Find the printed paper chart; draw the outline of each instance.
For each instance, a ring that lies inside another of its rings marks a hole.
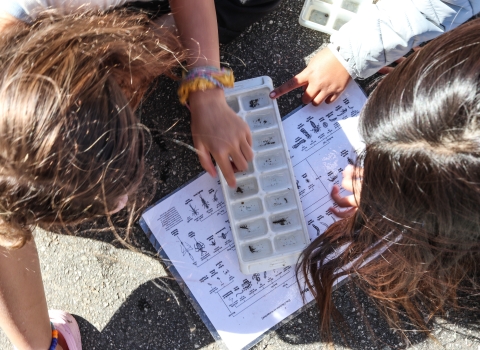
[[[193,297],[205,314],[228,349],[243,349],[252,346],[263,334],[302,307],[303,303],[301,293],[297,285],[294,268],[290,266],[251,275],[244,275],[240,271],[219,180],[204,174],[150,208],[144,213],[142,219],[172,263]],[[344,167],[356,157],[350,140],[357,139],[354,123],[349,123],[351,117],[358,114],[366,99],[362,91],[352,82],[341,97],[333,104],[315,107],[308,105],[284,120],[283,124],[305,217],[311,240],[322,233],[335,219],[328,209],[332,204],[329,194],[333,184],[341,184],[341,173]],[[313,299],[308,289],[305,293],[307,301]]]

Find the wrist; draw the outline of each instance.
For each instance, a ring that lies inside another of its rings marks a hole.
[[[195,110],[204,106],[210,106],[214,103],[216,104],[222,101],[225,101],[225,97],[223,89],[219,88],[212,89],[208,89],[203,91],[197,91],[190,93],[189,98],[189,104],[192,110]],[[196,115],[192,112],[192,116]]]
[[[228,87],[234,87],[234,79],[233,72],[229,69],[224,68],[218,69],[212,66],[194,67],[184,75],[178,91],[179,98],[181,103],[184,104],[189,100],[192,104],[191,96],[199,92],[208,92],[205,94],[197,94],[196,100],[201,99],[197,96],[202,96],[202,98],[223,96],[223,88]],[[222,90],[219,94],[218,90]],[[211,93],[207,91],[212,90]]]
[[[339,51],[335,49],[334,45],[333,44],[329,44],[325,49],[330,51],[332,54],[338,61],[343,67],[348,74],[349,74],[352,79],[356,79],[357,75],[353,68],[352,68]]]

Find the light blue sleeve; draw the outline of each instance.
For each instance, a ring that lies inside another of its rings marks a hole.
[[[342,63],[353,78],[366,78],[374,74],[381,68],[393,62],[407,53],[414,47],[424,42],[432,39],[462,24],[480,11],[480,0],[381,0],[371,5],[344,26],[332,36],[328,47]]]
[[[4,0],[0,1],[0,11],[2,11],[7,13],[20,20],[27,22],[29,21],[29,17],[25,11],[25,10],[19,3],[19,2],[12,0]]]
[[[47,9],[55,9],[61,14],[67,14],[81,11],[96,10],[104,11],[119,7],[127,3],[136,0],[0,0],[0,9],[17,18],[26,22],[30,22],[36,19],[40,12]],[[149,0],[138,0],[141,1],[151,1]]]

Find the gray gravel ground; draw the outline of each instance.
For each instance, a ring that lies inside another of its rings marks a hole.
[[[84,349],[219,349],[199,317],[187,300],[177,283],[172,279],[139,228],[135,227],[133,243],[138,252],[126,249],[115,243],[113,235],[103,231],[92,234],[91,230],[106,227],[101,223],[80,228],[76,237],[36,230],[36,239],[42,264],[43,276],[49,307],[67,310],[75,315],[80,325]],[[303,27],[297,23],[303,0],[285,0],[278,10],[250,28],[239,38],[230,44],[222,46],[222,60],[234,69],[237,81],[261,75],[269,75],[277,86],[304,68],[309,57],[328,40],[328,36]],[[352,329],[352,341],[346,347],[339,336],[335,335],[335,348],[340,349],[480,349],[480,332],[477,314],[452,314],[435,320],[433,327],[434,340],[413,334],[409,343],[404,341],[382,321],[375,309],[360,292],[342,286],[336,293],[336,304],[345,315]],[[168,140],[174,138],[190,143],[188,111],[177,103],[175,83],[166,78],[160,78],[149,97],[140,110],[142,121],[151,129],[152,141],[148,159],[153,177],[148,181],[147,188],[153,195],[153,200],[158,200],[198,174],[202,170],[194,153]],[[327,346],[320,341],[317,331],[318,312],[313,306],[264,338],[252,349],[323,349]],[[279,100],[280,112],[284,115],[300,105],[300,91],[294,91]],[[363,305],[370,322],[369,328],[361,318],[358,303]],[[5,336],[0,333],[0,349],[11,349]],[[176,119],[181,121],[167,134],[162,134]],[[479,305],[479,297],[472,298],[468,305]],[[350,292],[358,296],[358,302],[352,300]],[[360,82],[365,87],[369,82]]]

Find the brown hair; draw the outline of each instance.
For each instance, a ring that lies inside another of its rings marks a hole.
[[[161,28],[155,28],[144,15],[118,11],[109,13],[86,13],[59,17],[52,12],[45,12],[31,27],[21,24],[7,28],[0,34],[0,245],[20,248],[31,236],[31,225],[65,225],[77,223],[81,220],[103,215],[115,208],[119,197],[135,190],[142,178],[144,170],[144,129],[133,112],[152,80],[157,76],[168,71],[183,57],[177,39]]]
[[[392,326],[402,330],[401,315],[405,315],[417,330],[429,333],[428,319],[448,307],[457,306],[458,296],[464,292],[469,295],[480,290],[476,274],[480,253],[480,20],[475,20],[439,37],[410,57],[385,78],[370,97],[360,116],[360,129],[366,144],[365,152],[359,157],[357,166],[363,166],[364,170],[358,210],[354,216],[334,223],[304,251],[297,271],[307,276],[306,283],[313,293],[320,312],[320,330],[324,340],[331,341],[331,320],[342,330],[346,323],[332,301],[333,284],[336,279],[346,275],[370,297]]]

